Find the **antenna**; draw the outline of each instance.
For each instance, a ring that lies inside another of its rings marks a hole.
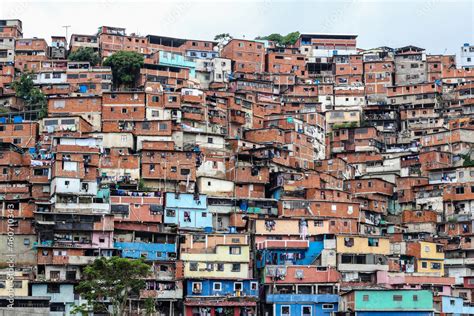
[[[68,29],[72,26],[70,25],[65,25],[61,27],[64,28],[65,28],[66,36],[65,34],[66,39],[66,43],[68,39]]]

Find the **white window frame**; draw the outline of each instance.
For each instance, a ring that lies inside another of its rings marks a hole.
[[[251,291],[255,291],[258,290],[258,282],[252,281],[250,284],[250,289]],[[255,289],[253,289],[253,288],[255,284]]]
[[[313,306],[311,305],[302,305],[301,308],[301,315],[303,316],[304,314],[303,315],[303,310],[305,307],[309,307],[310,309],[310,316],[314,315],[313,314]]]
[[[280,315],[283,316],[291,316],[291,305],[281,305],[280,308]],[[286,307],[288,308],[288,312],[290,313],[286,314],[287,313],[283,314],[283,308],[287,308]]]
[[[191,290],[192,294],[201,294],[203,289],[202,286],[202,282],[192,282]],[[195,284],[199,284],[200,286],[199,285],[200,291],[200,293],[194,293],[193,288],[194,290],[194,286]]]
[[[243,282],[234,282],[233,287],[234,291],[237,291],[236,286],[238,284],[242,285],[241,286],[240,291],[243,291],[244,289]]]
[[[213,291],[222,291],[222,283],[220,282],[214,282],[213,285]],[[219,285],[219,289],[216,289],[216,285]]]

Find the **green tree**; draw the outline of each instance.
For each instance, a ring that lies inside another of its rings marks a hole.
[[[219,41],[222,44],[226,44],[231,40],[234,38],[228,33],[223,33],[215,35],[214,39],[215,41]]]
[[[47,117],[47,99],[40,89],[34,86],[33,77],[32,79],[33,73],[29,72],[25,72],[20,75],[20,77],[12,83],[12,86],[15,91],[16,96],[24,100],[26,106],[28,110],[39,110],[39,118]]]
[[[285,46],[294,45],[298,39],[300,35],[301,34],[297,31],[289,33],[288,34],[284,36],[280,34],[276,33],[271,34],[267,36],[260,36],[255,38],[255,39],[260,40],[267,40],[275,42],[278,46]]]
[[[106,258],[100,257],[91,264],[84,268],[84,278],[77,287],[78,293],[87,300],[90,306],[93,306],[94,311],[107,313],[108,305],[112,304],[112,315],[124,315],[128,304],[128,299],[132,296],[139,295],[140,290],[145,289],[145,283],[144,278],[150,274],[150,266],[143,261],[117,257]]]
[[[156,311],[155,304],[155,300],[152,298],[146,298],[144,304],[145,302],[145,315],[149,316],[154,314]]]
[[[124,51],[119,51],[108,57],[103,63],[103,65],[111,67],[112,71],[114,84],[116,87],[124,85],[125,86],[134,87],[140,73],[140,69],[144,63],[144,56],[136,52]]]
[[[100,58],[99,54],[89,47],[80,47],[79,49],[69,54],[68,59],[71,61],[84,62],[88,62],[93,66],[95,66],[100,63]]]

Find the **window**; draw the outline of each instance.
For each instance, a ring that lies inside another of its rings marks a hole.
[[[14,144],[21,144],[21,138],[14,138],[13,141]]]
[[[393,295],[393,301],[402,301],[403,299],[402,295]]]
[[[51,303],[50,306],[50,311],[53,312],[64,312],[66,311],[66,307],[64,303]]]
[[[314,226],[317,227],[323,227],[323,223],[325,223],[321,220],[315,220],[314,222]]]
[[[282,306],[281,307],[281,311],[280,315],[283,316],[290,316],[291,314],[291,310],[290,306],[286,305]]]
[[[427,262],[426,261],[422,261],[422,268],[425,268],[426,270],[427,266]]]
[[[222,263],[218,263],[217,266],[217,271],[221,271],[220,272],[224,271],[224,264]]]
[[[233,265],[232,263],[232,267],[231,271],[234,272],[240,272],[240,263],[234,263]]]
[[[88,191],[89,188],[89,184],[87,183],[82,183],[81,186],[82,191]]]
[[[334,309],[334,305],[332,304],[322,304],[322,309],[325,310],[332,310]]]
[[[235,282],[234,285],[234,291],[242,291],[243,287],[243,283],[241,282]]]
[[[368,246],[371,247],[378,247],[379,245],[379,239],[377,238],[368,238]]]
[[[168,125],[165,123],[160,123],[159,125],[159,129],[162,130],[166,130]]]
[[[60,293],[60,288],[59,284],[48,284],[47,287],[47,293]]]
[[[212,137],[208,137],[208,142],[209,144],[213,144],[213,138]]]
[[[201,294],[202,292],[202,283],[200,282],[192,282],[192,293],[195,294]]]
[[[21,281],[13,281],[13,288],[18,289],[24,288],[23,287],[23,282]]]
[[[23,130],[23,125],[15,125],[14,128],[15,131],[18,131]]]
[[[442,264],[437,262],[432,262],[431,265],[431,269],[436,270],[440,270],[442,268]]]
[[[216,282],[214,283],[213,284],[213,291],[221,291],[222,289],[222,283],[220,282]]]
[[[455,300],[451,299],[450,301],[450,305],[453,306],[455,306]]]
[[[251,282],[250,287],[252,291],[256,291],[258,288],[258,283],[256,282]]]
[[[312,314],[312,306],[302,306],[301,311],[302,309],[302,311],[301,315],[304,316],[311,316]]]
[[[464,194],[464,187],[456,187],[456,194]]]
[[[56,271],[50,271],[50,279],[59,279],[60,277],[60,271],[54,270]]]
[[[363,295],[363,300],[364,302],[368,302],[369,300],[369,295]]]
[[[350,237],[345,237],[344,240],[344,246],[347,247],[352,247],[354,244],[354,238]]]
[[[186,169],[184,168],[180,170],[180,174],[182,175],[186,175],[190,174],[190,169]]]
[[[241,253],[241,247],[229,247],[229,254],[234,255],[240,255]]]
[[[413,295],[413,301],[418,301],[418,296],[417,295]]]
[[[190,265],[190,271],[197,271],[198,267],[198,263],[194,262],[191,262]]]

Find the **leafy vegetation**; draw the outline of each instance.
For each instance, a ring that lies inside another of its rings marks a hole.
[[[258,40],[267,40],[275,42],[278,46],[285,46],[294,45],[298,39],[300,35],[300,32],[296,31],[283,36],[283,35],[276,33],[271,34],[267,36],[260,36],[255,38]]]
[[[123,86],[134,87],[136,83],[139,76],[140,70],[144,63],[144,56],[136,52],[126,51],[119,51],[110,56],[104,61],[103,65],[111,67],[113,76],[113,79],[115,87]]]
[[[24,100],[26,106],[28,110],[39,110],[39,119],[43,118],[47,116],[47,100],[45,96],[40,89],[34,86],[33,77],[33,72],[25,72],[20,75],[20,77],[12,83],[12,86],[15,91],[16,96]]]
[[[83,62],[88,62],[92,65],[90,66],[95,66],[100,63],[100,58],[99,54],[89,47],[80,47],[79,49],[69,54],[68,58],[70,61]]]
[[[231,40],[234,38],[228,33],[223,33],[215,35],[214,40],[219,42],[220,43],[225,45],[226,44]]]
[[[127,307],[128,299],[133,296],[139,295],[140,290],[145,289],[145,283],[144,279],[150,272],[150,267],[142,259],[138,260],[116,257],[106,258],[101,256],[91,264],[85,267],[84,272],[84,277],[77,287],[77,291],[86,299],[95,312],[102,313],[107,313],[109,304],[112,306],[112,315],[125,315],[125,311]],[[76,310],[82,313],[86,311],[87,306],[86,305],[76,306]]]
[[[356,122],[345,122],[347,123],[334,124],[332,127],[333,130],[345,128],[353,128],[358,126],[358,123]]]
[[[461,155],[461,157],[463,160],[463,167],[473,167],[474,165],[474,160],[472,160],[470,154],[464,154],[466,155]]]

